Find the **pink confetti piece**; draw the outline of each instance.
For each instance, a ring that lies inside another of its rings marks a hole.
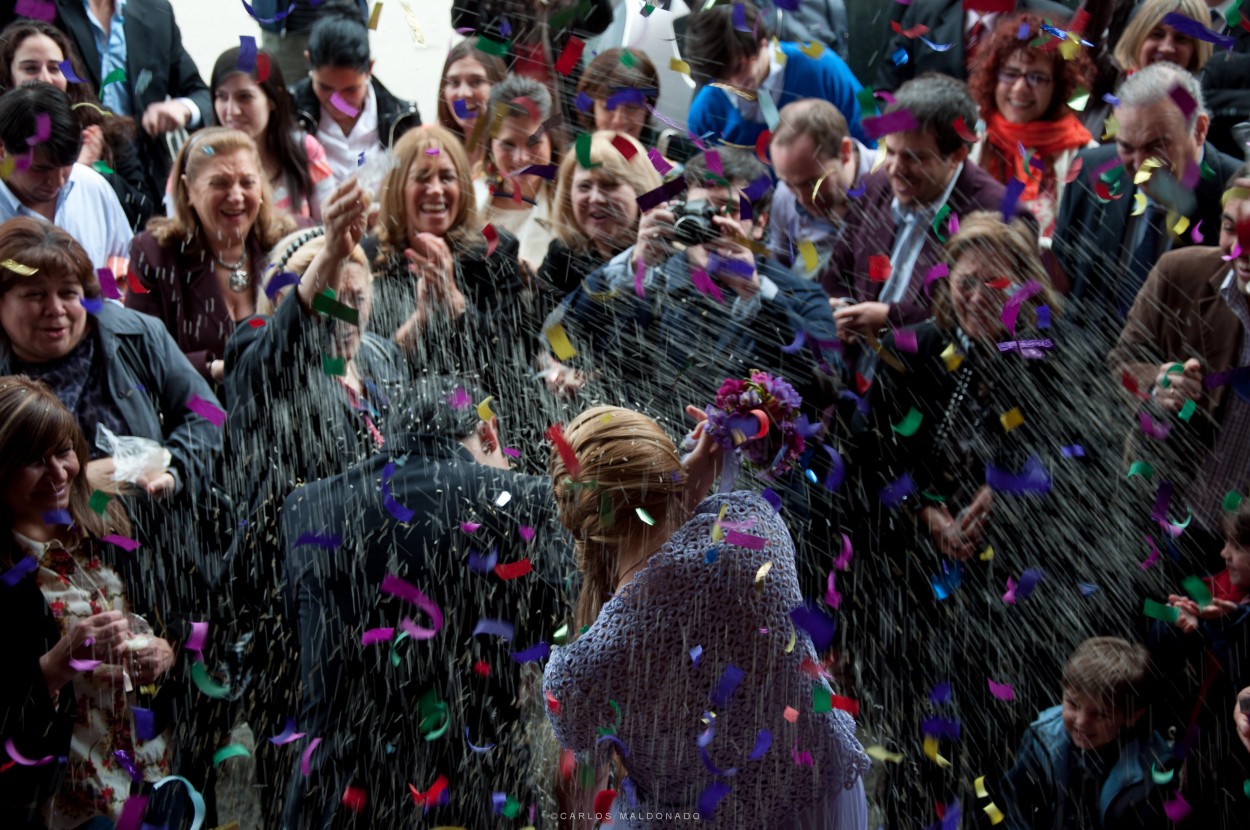
[[[438,606],[415,587],[400,577],[388,574],[381,583],[380,592],[391,595],[411,603],[422,609],[431,617],[433,629],[420,628],[407,619],[400,624],[404,631],[408,631],[413,638],[420,640],[432,638],[443,626],[444,618]]]
[[[1199,220],[1191,231],[1191,238],[1194,244],[1200,244],[1204,241],[1204,237],[1200,231],[1201,226],[1204,220]]]
[[[876,139],[892,133],[916,131],[920,126],[916,118],[909,110],[903,109],[879,116],[861,119],[861,127],[864,133],[870,138]]]
[[[307,777],[311,773],[310,765],[312,754],[321,742],[323,740],[319,737],[312,739],[304,751],[301,756],[300,769],[303,776]]]
[[[1155,421],[1146,411],[1139,411],[1139,423],[1142,433],[1149,437],[1159,441],[1163,441],[1167,439],[1170,433],[1171,425],[1164,421]]]
[[[460,523],[460,528],[464,533],[471,534],[475,533],[481,526],[481,524],[476,522],[466,522],[468,521]]]
[[[916,331],[909,329],[896,329],[894,332],[894,342],[899,351],[914,354],[918,352],[917,338]]]
[[[17,751],[14,744],[12,737],[6,739],[4,746],[6,751],[11,759],[16,763],[23,766],[41,766],[50,763],[55,759],[51,754],[40,759],[34,759],[28,758]]]
[[[1175,799],[1165,802],[1163,806],[1166,814],[1171,821],[1178,824],[1190,815],[1192,808],[1178,789]]]
[[[923,286],[923,290],[926,296],[930,296],[931,287],[932,283],[939,279],[944,278],[949,276],[949,266],[944,263],[940,263],[931,267],[926,274]]]
[[[993,679],[987,678],[987,682],[991,693],[995,698],[1005,701],[1011,701],[1015,700],[1014,690],[1011,684],[995,682]]]
[[[827,578],[827,589],[825,597],[825,602],[833,609],[838,609],[842,600],[842,595],[836,590],[836,584],[835,571],[830,571]]]
[[[1234,260],[1241,256],[1242,252],[1242,247],[1239,242],[1235,242],[1229,254],[1221,257],[1223,261],[1229,262]]]
[[[17,0],[14,9],[17,16],[39,19],[49,23],[55,22],[57,15],[55,4],[46,0]]]
[[[133,539],[123,536],[115,534],[112,534],[101,537],[102,541],[112,544],[129,552],[132,552],[140,547],[140,543]]]
[[[102,664],[102,660],[87,660],[69,659],[69,666],[76,672],[90,672]]]
[[[139,830],[142,825],[142,819],[146,812],[149,797],[144,795],[135,795],[129,797],[124,804],[116,825],[116,830]]]
[[[664,159],[657,149],[653,148],[649,148],[647,152],[648,158],[656,170],[661,176],[665,175],[673,169],[671,165]]]
[[[34,146],[47,141],[51,136],[51,116],[47,113],[37,113],[35,117],[36,121],[36,131],[33,136],[27,137],[26,141],[29,146]]]
[[[382,627],[378,627],[363,632],[361,639],[362,646],[367,646],[382,642],[391,640],[394,636],[394,628]]]
[[[531,542],[535,538],[536,532],[533,527],[523,525],[518,528],[519,535],[527,542]]]
[[[838,570],[847,570],[852,560],[853,554],[851,539],[846,533],[841,533],[842,544],[840,553],[833,563],[833,567]]]
[[[731,530],[726,533],[725,540],[727,544],[738,546],[754,550],[761,550],[765,548],[767,544],[766,538],[743,533],[736,530]]]
[[[1007,590],[1002,596],[1003,602],[1010,605],[1016,605],[1016,594],[1015,596],[1016,582],[1011,576],[1008,576],[1006,582]]]
[[[502,452],[506,455],[513,458],[521,458],[521,452],[517,449],[510,447],[502,447]]]
[[[360,110],[353,106],[342,97],[340,93],[336,91],[330,98],[330,104],[342,113],[350,118],[355,118],[360,114]]]
[[[188,650],[202,653],[207,641],[209,626],[209,622],[191,622],[191,633],[184,647]]]
[[[218,427],[223,426],[226,420],[226,412],[218,406],[211,402],[203,399],[196,395],[192,395],[186,402],[186,408],[203,417]]]
[[[1014,336],[1020,307],[1023,302],[1042,291],[1042,285],[1033,279],[1015,291],[1005,303],[1001,315],[1001,320],[1010,333]]]
[[[1148,569],[1160,560],[1160,553],[1153,538],[1149,536],[1145,536],[1151,551],[1147,559],[1138,564],[1142,570]]]
[[[283,731],[279,734],[269,738],[270,743],[276,745],[283,745],[294,742],[300,738],[304,737],[305,733],[296,732],[296,723],[294,717],[288,717]]]

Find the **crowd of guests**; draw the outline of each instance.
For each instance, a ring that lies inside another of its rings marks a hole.
[[[659,114],[661,55],[589,39],[632,10],[606,3],[457,2],[433,122],[373,76],[368,4],[346,0],[250,5],[264,32],[220,54],[205,85],[164,0],[25,3],[0,35],[0,478],[0,665],[0,825],[17,828],[501,826],[800,827],[1222,828],[1250,825],[1250,151],[1250,26],[1237,3],[1196,0],[1081,3],[920,0],[892,5],[892,36],[869,88],[850,70],[845,4],[703,4],[678,28],[680,61],[698,87],[684,124]]]

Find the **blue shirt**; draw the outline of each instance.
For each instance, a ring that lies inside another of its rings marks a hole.
[[[74,163],[68,180],[57,195],[53,222],[72,236],[83,246],[95,269],[108,267],[107,259],[112,256],[127,258],[133,233],[115,192],[104,177],[89,167]],[[4,182],[0,180],[0,222],[19,216],[26,216],[46,221],[45,217],[22,204]]]
[[[107,35],[102,23],[96,16],[88,0],[83,0],[84,9],[91,25],[97,51],[100,56],[101,100],[104,107],[118,114],[129,116],[135,116],[131,84],[134,79],[127,78],[122,81],[104,85],[104,80],[116,69],[127,70],[127,46],[124,23],[124,12],[127,0],[116,0]]]

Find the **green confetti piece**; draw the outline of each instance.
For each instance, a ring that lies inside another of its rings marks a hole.
[[[1213,603],[1213,597],[1203,580],[1195,575],[1192,575],[1183,579],[1182,586],[1188,596],[1196,602],[1200,607],[1204,607]]]
[[[587,169],[593,169],[602,165],[597,163],[592,163],[591,156],[591,137],[589,133],[580,133],[577,137],[575,143],[576,156],[580,167]]]
[[[425,741],[434,741],[446,734],[450,726],[451,720],[446,702],[438,699],[435,690],[429,690],[420,700],[418,704],[419,719],[418,728]]]
[[[622,723],[623,719],[619,704],[614,700],[609,699],[609,705],[614,711],[616,716],[614,724],[610,727],[598,727],[598,731],[599,735],[612,735],[617,733]]]
[[[313,297],[312,308],[317,311],[353,325],[359,325],[359,316],[357,310],[323,294],[319,294]]]
[[[578,775],[580,786],[584,789],[589,789],[594,785],[596,776],[596,769],[592,763],[582,763],[578,765]]]
[[[1215,170],[1211,167],[1205,159],[1201,162],[1200,171],[1200,175],[1202,179],[1209,180],[1215,178],[1216,174]]]
[[[1179,611],[1177,608],[1148,599],[1145,599],[1143,610],[1144,615],[1150,618],[1160,620],[1168,623],[1175,624],[1179,618]]]
[[[816,713],[824,713],[832,711],[832,699],[830,691],[820,684],[813,684],[813,711]]]
[[[569,627],[567,622],[555,631],[552,636],[552,640],[555,645],[563,645],[568,641],[569,633]]]
[[[102,175],[110,175],[116,172],[103,161],[95,161],[91,166],[94,170]]]
[[[913,406],[900,423],[891,425],[891,429],[897,433],[905,437],[909,437],[915,434],[919,428],[923,418],[923,414]]]
[[[1148,480],[1152,479],[1154,472],[1153,466],[1149,462],[1141,461],[1134,461],[1131,465],[1126,478],[1130,479],[1136,475],[1141,475]]]
[[[579,631],[579,634],[584,634],[588,631],[590,626],[588,625],[582,625]]]
[[[875,116],[879,114],[879,110],[875,96],[875,91],[870,87],[865,87],[859,92],[855,94],[861,108],[861,113],[863,117]]]
[[[103,515],[111,498],[108,494],[102,491],[96,490],[91,493],[88,504],[90,508],[98,514]]]
[[[118,67],[104,77],[100,85],[100,99],[103,100],[103,94],[104,88],[113,83],[121,83],[126,81],[126,73],[123,67]]]
[[[635,511],[640,520],[649,526],[654,526],[655,521],[645,509],[639,506]]]
[[[1196,411],[1197,405],[1195,401],[1191,400],[1187,400],[1178,414],[1178,416],[1181,421],[1188,422]]]
[[[1121,163],[1100,174],[1100,180],[1110,185],[1115,182],[1119,182],[1125,174],[1125,169]]]
[[[229,688],[215,681],[210,675],[202,662],[193,661],[190,672],[193,682],[202,693],[209,697],[217,699],[227,699],[230,694]]]
[[[1250,799],[1250,779],[1247,779],[1243,784],[1243,791],[1246,797]]]
[[[506,58],[511,50],[511,41],[496,41],[486,37],[479,35],[474,42],[474,47],[478,50],[488,54],[503,58]]]
[[[921,496],[926,499],[935,503],[943,504],[947,501],[944,496],[926,491],[922,491]]]
[[[393,666],[398,667],[400,663],[400,658],[397,652],[397,647],[400,642],[409,636],[407,632],[402,632],[393,640],[390,653],[390,659]]]
[[[642,8],[641,12],[641,16],[645,17],[649,17],[656,7],[648,3]]]
[[[225,746],[215,752],[212,761],[213,766],[216,767],[226,760],[233,757],[249,757],[252,755],[245,745],[235,743]]]
[[[626,49],[621,52],[620,61],[624,66],[632,68],[637,65],[637,60],[630,50]]]
[[[342,357],[334,357],[327,354],[322,354],[322,367],[325,374],[332,377],[341,377],[346,375],[346,360]]]
[[[948,218],[951,214],[952,210],[949,204],[944,204],[939,210],[935,216],[931,225],[940,242],[945,243],[947,238],[943,231]]]
[[[1242,0],[1237,0],[1237,2],[1233,3],[1225,13],[1225,19],[1227,24],[1230,28],[1239,26],[1241,22],[1243,15],[1241,11]],[[1247,790],[1247,796],[1250,796],[1250,787]]]
[[[508,796],[504,805],[501,809],[502,814],[509,818],[515,818],[519,815],[521,807],[520,803],[516,801],[513,797]]]
[[[578,5],[572,6],[553,15],[549,19],[549,25],[554,30],[558,30],[564,28],[575,19],[579,17],[583,17],[591,12],[593,8],[591,0],[583,0]]]
[[[1160,383],[1161,387],[1166,388],[1170,387],[1171,383],[1170,378],[1170,374],[1180,373],[1184,373],[1184,365],[1179,363],[1174,363],[1165,370],[1164,376]]]
[[[1072,97],[1068,100],[1068,107],[1073,110],[1079,112],[1083,112],[1088,105],[1090,94],[1089,90],[1079,86],[1074,92]]]
[[[1225,496],[1222,503],[1223,512],[1232,512],[1238,509],[1243,499],[1243,495],[1236,491],[1229,491]]]
[[[1151,773],[1151,777],[1156,784],[1164,785],[1170,783],[1173,779],[1175,775],[1175,769],[1160,771],[1152,763]]]

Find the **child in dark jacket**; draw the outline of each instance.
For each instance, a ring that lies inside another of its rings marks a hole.
[[[1005,812],[1010,830],[1045,830],[1067,828],[1167,828],[1168,821],[1162,807],[1164,792],[1152,776],[1152,768],[1165,773],[1170,755],[1168,745],[1145,725],[1142,691],[1150,670],[1150,656],[1144,647],[1113,637],[1094,637],[1079,645],[1063,670],[1063,704],[1043,711],[1026,732],[1014,765],[1003,781]]]

